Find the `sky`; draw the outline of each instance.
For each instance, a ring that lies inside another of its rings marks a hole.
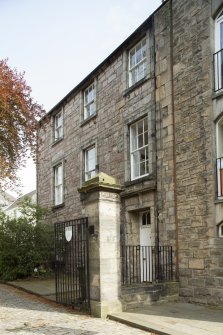
[[[25,78],[27,83],[32,89],[32,96],[47,112],[81,81],[115,49],[144,21],[161,5],[162,0],[96,0],[92,1],[68,0],[0,0],[0,59],[8,58],[8,64],[13,68],[17,68],[19,72],[25,71]],[[27,167],[18,172],[23,185],[21,189],[22,194],[35,189],[36,184],[34,164],[29,160],[27,163]]]

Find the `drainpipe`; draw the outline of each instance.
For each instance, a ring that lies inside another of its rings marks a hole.
[[[176,146],[175,129],[176,131],[175,124],[175,116],[174,95],[174,85],[173,78],[174,80],[173,69],[173,2],[174,1],[170,0],[170,55],[171,87],[171,94],[172,112],[173,134],[173,160],[174,188],[174,192],[175,214],[175,222],[176,244],[176,278],[178,281],[179,277],[179,237],[178,218],[177,194],[176,189],[177,191],[177,188],[176,167]]]
[[[156,189],[154,193],[154,206],[155,224],[155,245],[158,249],[159,247],[159,221],[158,202],[157,182],[157,141],[156,136],[157,132],[156,121],[157,105],[156,100],[156,58],[155,39],[155,25],[154,14],[153,16],[153,21],[152,25],[153,29],[153,46],[154,50],[153,54],[154,58],[154,81],[155,85],[154,94],[154,101],[155,109],[154,116],[155,114],[154,121],[154,130],[155,134],[154,138],[155,138],[154,142],[155,160],[155,171],[156,185]]]

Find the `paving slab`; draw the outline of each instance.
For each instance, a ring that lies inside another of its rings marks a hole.
[[[166,302],[164,303],[157,303],[153,305],[127,311],[120,313],[112,313],[109,318],[149,332],[160,335],[223,335],[223,309],[212,308],[210,307],[186,303],[176,302]],[[46,298],[55,301],[55,279],[48,279],[32,278],[27,280],[20,280],[8,282],[10,285],[23,290]]]
[[[161,303],[120,313],[114,313],[109,315],[110,319],[125,323],[134,327],[153,332],[160,335],[223,335],[223,310],[209,307],[186,303],[174,302],[170,302],[168,303]]]
[[[27,292],[42,296],[50,300],[55,301],[56,301],[56,292],[55,279],[49,278],[50,279],[28,278],[30,279],[23,280],[19,280],[7,282],[7,284],[11,285],[11,286],[25,290]]]

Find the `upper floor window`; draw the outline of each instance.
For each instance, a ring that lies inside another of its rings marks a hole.
[[[219,16],[217,18],[215,22],[215,45],[214,64],[215,77],[214,84],[214,91],[218,91],[223,89],[223,12],[221,12]]]
[[[132,180],[148,175],[149,171],[149,167],[148,146],[148,117],[145,117],[130,126],[130,144],[131,166],[131,180]]]
[[[133,47],[129,52],[129,86],[133,85],[142,79],[146,76],[146,40],[145,38],[142,40]]]
[[[96,150],[95,146],[93,146],[88,149],[85,150],[85,155],[84,160],[85,158],[85,181],[86,181],[92,178],[96,175]]]
[[[63,116],[62,112],[59,112],[59,113],[55,115],[54,120],[54,140],[56,141],[62,138],[63,136]]]
[[[216,151],[217,149],[216,156],[217,154],[216,164],[217,170],[216,168],[217,174],[217,196],[218,198],[222,198],[223,196],[223,118],[222,118],[217,122],[216,127]]]
[[[94,82],[93,84],[86,88],[84,92],[84,119],[86,119],[95,113],[96,110],[95,105],[95,91]]]
[[[63,203],[63,167],[62,162],[54,167],[54,203],[55,205],[59,205]]]
[[[218,233],[219,237],[223,238],[223,223],[220,223],[218,227]]]

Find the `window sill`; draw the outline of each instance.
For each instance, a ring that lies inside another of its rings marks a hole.
[[[223,204],[223,198],[220,198],[216,199],[214,203],[217,204]]]
[[[51,208],[53,212],[60,209],[65,207],[65,203],[64,202],[58,205],[55,205]]]
[[[125,189],[120,195],[122,196],[120,197],[130,197],[140,193],[142,193],[156,189],[156,183],[155,178],[153,174],[151,174],[149,175],[132,181],[128,181],[124,183]]]
[[[83,120],[80,124],[81,128],[83,126],[89,122],[93,119],[97,117],[97,112],[96,112],[90,116],[86,119]]]
[[[59,138],[58,140],[56,140],[52,143],[52,147],[60,142],[65,138],[63,137]]]
[[[213,92],[212,96],[212,100],[216,99],[223,96],[223,89],[220,90],[215,92]]]
[[[123,93],[123,97],[127,96],[129,94],[137,88],[144,84],[146,82],[150,79],[151,79],[151,76],[147,76],[143,78],[133,85],[127,88]]]
[[[133,185],[138,184],[145,181],[150,180],[154,180],[154,175],[152,174],[148,174],[150,175],[147,175],[143,177],[139,178],[129,181],[127,181],[124,183],[125,187],[127,187]]]

